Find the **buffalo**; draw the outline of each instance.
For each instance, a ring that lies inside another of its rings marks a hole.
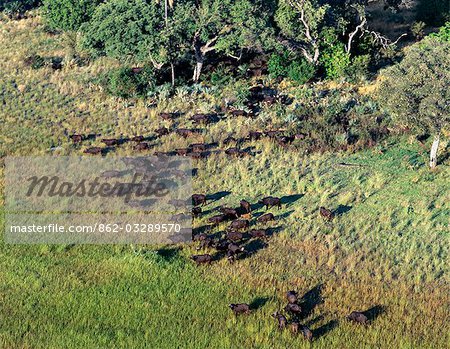
[[[236,218],[236,219],[238,218],[238,214],[236,210],[232,208],[224,207],[222,207],[218,210],[229,217]]]
[[[200,216],[201,212],[202,214],[202,209],[199,207],[193,207],[192,209],[192,213],[194,217],[196,217]]]
[[[72,141],[74,144],[81,143],[83,140],[83,136],[78,134],[74,134],[68,137],[72,140]]]
[[[292,304],[297,302],[298,298],[298,293],[296,291],[290,290],[292,291],[288,291],[286,297],[287,295],[287,298],[288,302]]]
[[[92,148],[87,148],[84,152],[84,153],[94,155],[102,154],[103,153],[103,149],[99,147],[90,147]]]
[[[313,337],[313,333],[312,332],[307,326],[303,325],[301,327],[301,332],[305,340],[312,341]]]
[[[188,147],[193,150],[191,151],[195,153],[200,153],[205,151],[206,149],[206,145],[202,143],[198,143],[196,144],[192,144]]]
[[[258,238],[265,239],[267,237],[267,233],[266,230],[262,229],[253,229],[249,231],[249,234],[254,238]]]
[[[247,229],[249,226],[249,221],[247,220],[237,219],[239,220],[234,220],[230,225],[230,230],[240,230]]]
[[[365,316],[362,312],[354,311],[349,315],[347,317],[348,320],[359,324],[363,324],[363,325],[367,324],[368,319],[366,315]]]
[[[285,311],[291,314],[296,315],[300,314],[301,312],[301,308],[298,304],[294,303],[288,303],[285,308]]]
[[[192,197],[192,201],[194,206],[205,205],[207,201],[206,195],[202,194],[193,194]]]
[[[273,313],[272,316],[273,317],[277,320],[278,324],[278,328],[281,330],[283,330],[286,328],[287,322],[287,318],[282,314],[277,311],[278,312]]]
[[[281,199],[277,197],[273,197],[269,196],[270,197],[266,197],[261,200],[258,201],[259,204],[262,204],[266,206],[266,209],[276,206],[279,209],[281,209]]]
[[[223,214],[220,215],[218,215],[208,218],[208,222],[214,224],[212,225],[217,225],[227,220],[227,216]]]
[[[156,129],[155,132],[159,137],[166,135],[168,135],[170,132],[167,128],[163,127],[162,128]]]
[[[245,314],[249,314],[250,312],[250,306],[247,304],[230,304],[229,307],[237,317],[237,315]]]
[[[251,211],[251,205],[248,201],[244,200],[241,200],[240,203],[240,207],[247,213],[251,213],[252,209]]]
[[[145,142],[141,142],[143,143],[139,143],[134,146],[134,150],[139,151],[144,151],[150,149],[150,147],[149,143]]]
[[[243,234],[235,231],[230,231],[226,233],[226,238],[231,241],[239,241],[243,239]]]
[[[320,207],[319,210],[320,214],[324,219],[329,221],[333,220],[334,216],[335,216],[333,212],[331,210],[327,209],[324,207]]]
[[[191,256],[191,258],[197,265],[204,264],[211,264],[212,258],[212,256],[208,254],[205,254],[201,255],[195,255]]]
[[[271,213],[267,213],[263,215],[259,217],[258,217],[257,221],[258,223],[262,223],[264,224],[269,222],[270,221],[274,221],[275,219],[274,215]]]
[[[134,137],[130,138],[130,141],[139,143],[144,141],[144,136],[140,135],[136,136],[132,136]]]

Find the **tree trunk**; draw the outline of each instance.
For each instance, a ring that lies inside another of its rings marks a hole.
[[[176,86],[175,85],[175,70],[173,62],[170,63],[171,67],[171,73],[172,87]]]
[[[438,133],[434,138],[434,140],[431,148],[430,157],[430,168],[435,168],[437,164],[437,154],[440,141],[440,137]]]

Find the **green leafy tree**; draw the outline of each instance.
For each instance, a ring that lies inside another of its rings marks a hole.
[[[170,64],[172,69],[172,85],[175,80],[174,63],[185,55],[190,49],[186,32],[190,15],[190,9],[184,2],[169,3],[173,6],[168,8],[163,4],[156,1],[134,0],[110,0],[99,6],[94,13],[91,20],[82,27],[82,46],[95,56],[104,55],[121,60],[125,59],[135,63],[146,64],[150,62],[156,70],[162,69],[166,64]]]
[[[239,60],[244,50],[262,50],[264,41],[268,36],[267,16],[264,14],[262,2],[258,1],[244,0],[196,0],[190,1],[192,10],[191,21],[187,29],[193,49],[193,54],[195,61],[193,80],[198,82],[207,55],[213,52],[219,52]]]
[[[450,80],[450,42],[427,37],[421,42],[412,46],[407,52],[403,60],[398,64],[387,69],[383,74],[386,78],[380,89],[380,100],[385,106],[398,120],[416,128],[435,135],[430,154],[430,167],[434,168],[437,164],[437,153],[439,146],[441,132],[444,127],[449,125],[450,119],[450,90],[447,85]]]
[[[102,0],[43,0],[43,15],[48,25],[53,29],[65,31],[70,31],[74,32],[78,31],[81,25],[89,20],[95,9]]]

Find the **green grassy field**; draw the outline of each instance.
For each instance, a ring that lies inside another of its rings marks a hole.
[[[0,348],[354,348],[448,348],[450,344],[450,292],[449,253],[450,181],[449,160],[442,156],[440,166],[432,173],[426,168],[427,153],[412,136],[392,136],[375,148],[352,153],[305,154],[300,151],[283,149],[266,141],[250,143],[258,155],[234,161],[221,153],[197,162],[198,174],[194,180],[195,191],[208,194],[228,193],[204,207],[208,214],[194,221],[194,227],[203,227],[218,205],[236,205],[244,198],[253,202],[266,195],[281,196],[285,204],[281,210],[271,211],[276,215],[275,232],[266,246],[253,242],[248,248],[254,251],[252,255],[231,265],[225,259],[197,269],[187,258],[195,252],[195,244],[166,247],[142,246],[136,253],[130,246],[10,246],[0,242]],[[157,119],[157,112],[179,110],[188,116],[197,111],[211,111],[216,101],[207,93],[191,98],[180,92],[170,101],[161,100],[156,108],[149,108],[143,100],[129,106],[105,95],[89,78],[114,64],[106,59],[60,71],[44,68],[35,71],[23,65],[23,57],[36,52],[46,57],[63,56],[60,37],[45,33],[38,17],[22,21],[0,23],[0,156],[59,154],[80,154],[89,143],[74,148],[63,132],[98,133],[107,136],[151,134],[155,128],[171,124]],[[309,343],[286,332],[280,334],[270,314],[284,307],[284,293],[290,289],[298,289],[306,311],[303,321],[314,331],[315,341]],[[222,141],[231,131],[243,137],[262,121],[236,118],[223,120],[209,127],[199,141]],[[372,323],[365,327],[352,325],[344,319],[352,310],[370,310],[373,315]],[[252,303],[256,308],[251,315],[235,318],[226,305],[240,302]],[[195,143],[170,135],[154,149],[166,151]],[[317,213],[321,205],[340,211],[334,222],[324,222]],[[135,154],[130,145],[125,145],[107,156]],[[178,126],[190,126],[183,115]],[[255,216],[265,210],[257,209]]]

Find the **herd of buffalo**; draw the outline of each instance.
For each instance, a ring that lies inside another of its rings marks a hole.
[[[197,250],[213,249],[218,252],[214,255],[209,253],[192,255],[191,258],[197,265],[210,264],[215,260],[217,255],[225,256],[229,262],[233,263],[242,256],[249,256],[252,252],[246,249],[245,243],[252,241],[259,241],[266,244],[272,232],[268,225],[276,220],[275,214],[268,212],[257,217],[253,223],[257,226],[250,230],[252,218],[252,204],[245,200],[241,200],[238,208],[226,207],[219,207],[219,213],[208,218],[208,229],[227,223],[227,229],[219,236],[194,229],[192,236],[193,241],[198,243]],[[159,114],[160,119],[173,124],[171,128],[162,127],[155,130],[153,135],[149,136],[137,135],[127,138],[101,138],[104,147],[90,147],[84,150],[85,154],[104,155],[116,147],[128,142],[134,143],[133,149],[138,152],[150,150],[158,144],[151,142],[171,134],[175,134],[185,139],[202,135],[203,129],[196,126],[205,126],[218,120],[227,114],[233,117],[241,116],[252,117],[258,113],[258,103],[270,105],[277,102],[285,104],[291,103],[288,99],[277,95],[274,91],[257,85],[250,90],[251,96],[245,110],[224,107],[220,113],[204,114],[194,114],[188,119],[195,125],[192,129],[175,127],[180,114],[163,112]],[[203,159],[210,155],[222,152],[229,156],[240,158],[245,156],[252,155],[251,148],[243,149],[242,145],[246,142],[261,140],[266,137],[283,147],[289,146],[296,140],[303,140],[307,135],[303,134],[287,134],[282,130],[265,130],[261,131],[250,131],[245,138],[236,138],[232,135],[228,135],[222,142],[225,149],[218,149],[218,143],[193,143],[185,148],[178,148],[168,152],[154,152],[154,156],[188,156],[194,159]],[[288,327],[294,335],[300,334],[307,340],[313,340],[313,332],[306,326],[300,323],[303,311],[296,291],[288,291],[287,296],[287,304],[284,310],[290,316],[290,320],[278,310],[271,315],[277,322],[279,330],[283,330]],[[207,196],[203,194],[193,194],[192,199],[192,216],[196,218],[202,215],[202,206],[207,204]],[[258,201],[259,205],[265,206],[266,210],[273,208],[282,209],[282,199],[277,197],[269,196]],[[251,313],[253,306],[243,303],[228,305],[236,316]],[[75,146],[86,140],[96,139],[99,135],[67,134]],[[354,311],[346,319],[359,324],[368,324],[368,317],[361,312]],[[319,207],[319,213],[327,222],[334,219],[335,213],[324,207]]]
[[[227,228],[221,237],[215,238],[205,233],[193,233],[193,241],[199,243],[197,250],[204,249],[214,249],[219,252],[226,252],[227,259],[231,263],[235,262],[240,255],[251,253],[241,244],[251,239],[259,239],[266,242],[269,235],[269,231],[266,227],[260,228],[250,229],[250,220],[252,216],[252,204],[245,200],[241,200],[238,208],[223,207],[219,207],[220,214],[212,216],[208,220],[212,227],[220,224],[229,221]],[[302,308],[296,291],[289,291],[286,296],[288,302],[284,309],[285,312],[290,315],[290,321],[281,311],[277,311],[271,315],[277,322],[279,330],[283,330],[288,327],[294,335],[301,334],[305,339],[309,341],[313,340],[313,332],[307,326],[300,323],[302,316]],[[202,214],[201,206],[207,204],[207,196],[203,194],[193,194],[192,201],[194,206],[192,210],[195,218]],[[258,204],[264,206],[267,210],[275,207],[281,210],[282,204],[281,198],[269,196],[258,201]],[[229,304],[229,307],[235,315],[250,314],[252,310],[251,305],[244,303]],[[197,265],[210,264],[216,259],[210,253],[193,255],[190,257]],[[354,311],[346,318],[350,321],[364,325],[368,324],[368,317],[362,312]],[[271,213],[264,213],[256,219],[256,224],[260,224],[265,225],[270,222],[275,220],[275,216]],[[324,207],[319,207],[319,213],[322,218],[327,221],[331,221],[335,216],[334,212]]]

